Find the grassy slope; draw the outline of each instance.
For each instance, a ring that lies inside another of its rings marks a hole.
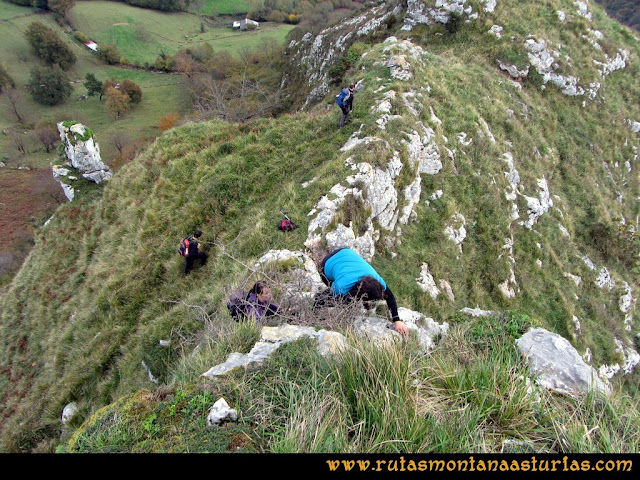
[[[205,0],[202,12],[205,15],[211,16],[224,15],[242,15],[247,13],[251,8],[251,4],[249,1],[225,0]]]
[[[573,314],[582,319],[584,335],[575,342],[580,351],[591,347],[595,365],[619,360],[613,348],[613,336],[623,335],[616,296],[595,288],[589,280],[579,290],[562,275],[565,270],[591,278],[579,255],[586,254],[610,268],[615,278],[637,286],[637,274],[602,256],[584,238],[585,224],[594,214],[635,219],[634,203],[615,203],[615,190],[623,189],[627,198],[637,198],[637,181],[614,167],[615,160],[631,160],[634,139],[621,121],[639,118],[637,77],[638,45],[626,32],[603,18],[598,26],[612,43],[631,50],[630,66],[605,78],[601,98],[583,108],[581,101],[529,82],[518,90],[495,68],[495,58],[505,46],[469,28],[448,39],[412,32],[413,41],[426,41],[426,67],[415,76],[426,100],[444,124],[436,127],[440,148],[456,146],[456,172],[444,156],[442,173],[423,179],[423,198],[441,188],[443,200],[417,206],[418,221],[403,228],[403,240],[395,258],[381,250],[374,263],[396,292],[400,304],[453,324],[455,332],[432,357],[416,357],[401,348],[385,353],[358,346],[364,357],[346,358],[346,369],[324,364],[312,354],[312,345],[294,345],[280,352],[264,371],[239,373],[206,388],[215,395],[197,389],[198,375],[233,351],[248,351],[257,332],[230,323],[223,303],[225,288],[237,283],[248,272],[220,249],[249,265],[269,248],[301,249],[306,234],[304,226],[285,236],[274,230],[280,208],[303,220],[318,198],[347,175],[339,150],[355,127],[336,131],[337,113],[331,108],[236,126],[217,123],[192,124],[167,132],[104,187],[103,196],[63,206],[49,225],[41,231],[27,265],[14,280],[2,303],[2,450],[51,450],[72,432],[60,426],[59,415],[66,402],[78,401],[82,410],[72,427],[98,408],[122,397],[120,405],[100,411],[71,444],[77,451],[225,451],[247,436],[241,451],[499,451],[505,437],[528,441],[539,451],[637,451],[637,400],[628,401],[622,387],[611,401],[558,399],[543,392],[544,409],[525,397],[525,386],[515,380],[523,372],[513,349],[512,336],[533,323],[568,336]],[[504,200],[504,152],[512,151],[526,194],[534,195],[536,178],[547,177],[556,207],[538,221],[533,232],[509,226],[509,203]],[[369,108],[379,99],[379,82],[403,91],[411,86],[391,80],[376,47],[356,67],[368,87],[358,95],[353,123],[364,126],[360,136],[383,134],[399,149],[401,134],[414,124],[408,117],[379,132]],[[212,256],[209,264],[185,281],[175,249],[183,233],[202,227]],[[243,413],[238,429],[225,433],[200,435],[205,404],[223,394]],[[440,297],[436,302],[419,290],[414,281],[424,260],[436,278],[448,279],[456,294],[454,303]],[[509,268],[501,249],[513,228],[520,294],[511,302],[496,293]],[[458,317],[459,308],[476,307],[512,312],[515,333],[504,326]],[[455,212],[463,212],[469,224],[462,255],[444,236],[443,228]],[[503,18],[542,19],[531,29],[554,36],[553,18],[536,9],[510,11],[504,6]],[[172,388],[127,396],[150,384],[141,361]],[[561,34],[571,48],[580,48],[581,25],[570,24]],[[477,133],[480,118],[486,120],[497,141],[494,145]],[[407,410],[400,420],[384,395],[397,399]],[[473,148],[466,148],[453,140],[463,131],[474,138]],[[323,428],[314,435],[302,427],[309,417]],[[595,75],[592,65],[579,65],[585,78]],[[559,235],[560,221],[571,233],[571,241]],[[158,347],[160,339],[171,339],[172,349]],[[121,413],[122,423],[112,424],[114,408]],[[597,425],[599,434],[587,437],[583,434]],[[398,375],[379,375],[392,365]],[[315,177],[319,178],[305,190],[300,184]],[[399,101],[393,113],[408,114]],[[429,108],[423,108],[422,121],[429,123]],[[390,438],[402,439],[401,445],[383,441]],[[375,425],[389,427],[380,434]]]
[[[2,1],[0,5],[0,61],[15,81],[21,96],[19,109],[28,126],[42,120],[52,124],[62,121],[75,120],[90,126],[101,149],[102,161],[113,167],[118,152],[112,138],[124,133],[130,142],[138,140],[156,138],[158,121],[162,116],[176,113],[182,116],[190,114],[190,102],[181,88],[181,76],[104,64],[69,34],[63,32],[50,14],[34,14],[31,9]],[[292,26],[266,25],[259,31],[238,33],[228,28],[207,28],[206,34],[200,34],[200,18],[189,14],[166,14],[113,2],[78,2],[69,15],[77,29],[100,41],[115,42],[125,57],[142,65],[146,62],[153,64],[159,52],[174,53],[180,48],[207,41],[215,48],[237,52],[244,48],[256,48],[265,41],[282,41]],[[68,73],[73,82],[73,94],[64,104],[51,107],[43,106],[32,100],[25,87],[32,67],[39,63],[24,37],[24,32],[28,25],[35,20],[42,22],[55,30],[77,56],[78,61]],[[112,77],[118,80],[131,79],[143,89],[143,101],[121,119],[114,121],[107,115],[104,103],[94,96],[80,102],[78,98],[87,93],[83,83],[86,73],[93,73],[101,82]],[[19,155],[9,135],[0,135],[0,160],[12,167],[20,165],[36,168],[48,168],[56,153],[47,153],[42,145],[28,129],[19,127],[9,108],[7,96],[0,96],[0,129],[18,128],[18,133],[26,145],[27,155]],[[17,229],[30,228],[29,220],[19,219],[17,210],[8,215],[18,219]],[[5,173],[6,177],[14,175],[12,182],[19,183],[21,174],[12,170]],[[9,243],[0,243],[0,250],[5,254],[15,247]],[[184,36],[185,29],[198,33],[187,42]],[[42,199],[40,210],[49,201],[49,197]],[[232,13],[226,5],[223,13]],[[117,36],[118,30],[125,33]]]

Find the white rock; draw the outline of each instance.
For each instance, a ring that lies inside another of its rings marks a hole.
[[[69,422],[74,415],[78,412],[78,408],[76,403],[75,402],[71,402],[64,407],[61,418],[62,424],[65,424]]]
[[[232,410],[224,398],[219,398],[209,410],[207,416],[207,425],[209,426],[220,425],[224,420],[237,421],[237,412],[234,408]]]

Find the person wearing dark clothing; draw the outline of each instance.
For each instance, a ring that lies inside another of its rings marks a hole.
[[[356,300],[363,300],[367,308],[370,301],[385,300],[389,309],[395,329],[403,335],[408,335],[408,330],[403,321],[399,319],[397,303],[392,292],[383,279],[370,264],[353,250],[348,248],[341,248],[326,256],[321,263],[320,274],[322,280],[328,288],[317,294],[314,299],[314,310],[320,306],[336,304],[334,302],[350,303]]]
[[[275,315],[280,311],[280,307],[278,305],[271,303],[272,297],[272,289],[266,282],[258,281],[252,287],[247,296],[244,312],[245,316],[252,316],[257,321],[261,320],[264,317],[269,317]]]
[[[193,236],[187,236],[188,244],[188,250],[185,256],[185,263],[184,274],[188,275],[193,267],[196,260],[200,260],[203,266],[207,263],[207,259],[208,257],[206,253],[200,250],[201,245],[198,240],[202,234],[201,230],[196,230]]]
[[[353,101],[354,91],[356,84],[350,84],[348,88],[343,88],[337,98],[336,102],[342,111],[342,115],[340,123],[340,128],[343,128],[345,126],[347,117],[353,109]]]

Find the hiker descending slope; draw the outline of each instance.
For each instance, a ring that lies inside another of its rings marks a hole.
[[[193,236],[189,235],[183,239],[178,250],[181,256],[185,257],[185,263],[184,274],[188,275],[193,267],[195,261],[199,259],[203,266],[206,264],[208,256],[205,252],[200,251],[201,246],[198,240],[203,233],[199,230],[196,229]]]
[[[340,128],[343,128],[345,125],[347,117],[353,109],[353,102],[354,90],[357,84],[353,83],[349,87],[343,88],[338,95],[336,101],[342,112],[342,115],[340,123]]]
[[[317,294],[314,299],[313,309],[326,305],[330,306],[339,303],[350,303],[356,300],[363,300],[368,309],[370,302],[384,299],[391,313],[393,323],[396,331],[406,336],[408,332],[406,325],[399,319],[397,304],[395,297],[383,279],[370,264],[353,250],[348,248],[341,248],[327,255],[321,263],[320,274],[322,280],[329,288]]]

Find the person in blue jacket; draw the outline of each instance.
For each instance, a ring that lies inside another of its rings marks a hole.
[[[317,294],[314,299],[314,309],[326,305],[333,305],[336,301],[346,303],[362,299],[365,303],[384,299],[391,313],[392,321],[396,330],[403,335],[408,335],[408,328],[399,317],[396,299],[384,280],[369,263],[353,250],[348,248],[342,248],[332,252],[324,258],[321,264],[320,273],[322,280],[329,288]]]
[[[346,88],[343,88],[337,97],[336,102],[342,111],[342,115],[340,124],[340,128],[343,128],[345,125],[347,117],[353,109],[353,100],[354,90],[356,85],[355,83],[350,85]]]

